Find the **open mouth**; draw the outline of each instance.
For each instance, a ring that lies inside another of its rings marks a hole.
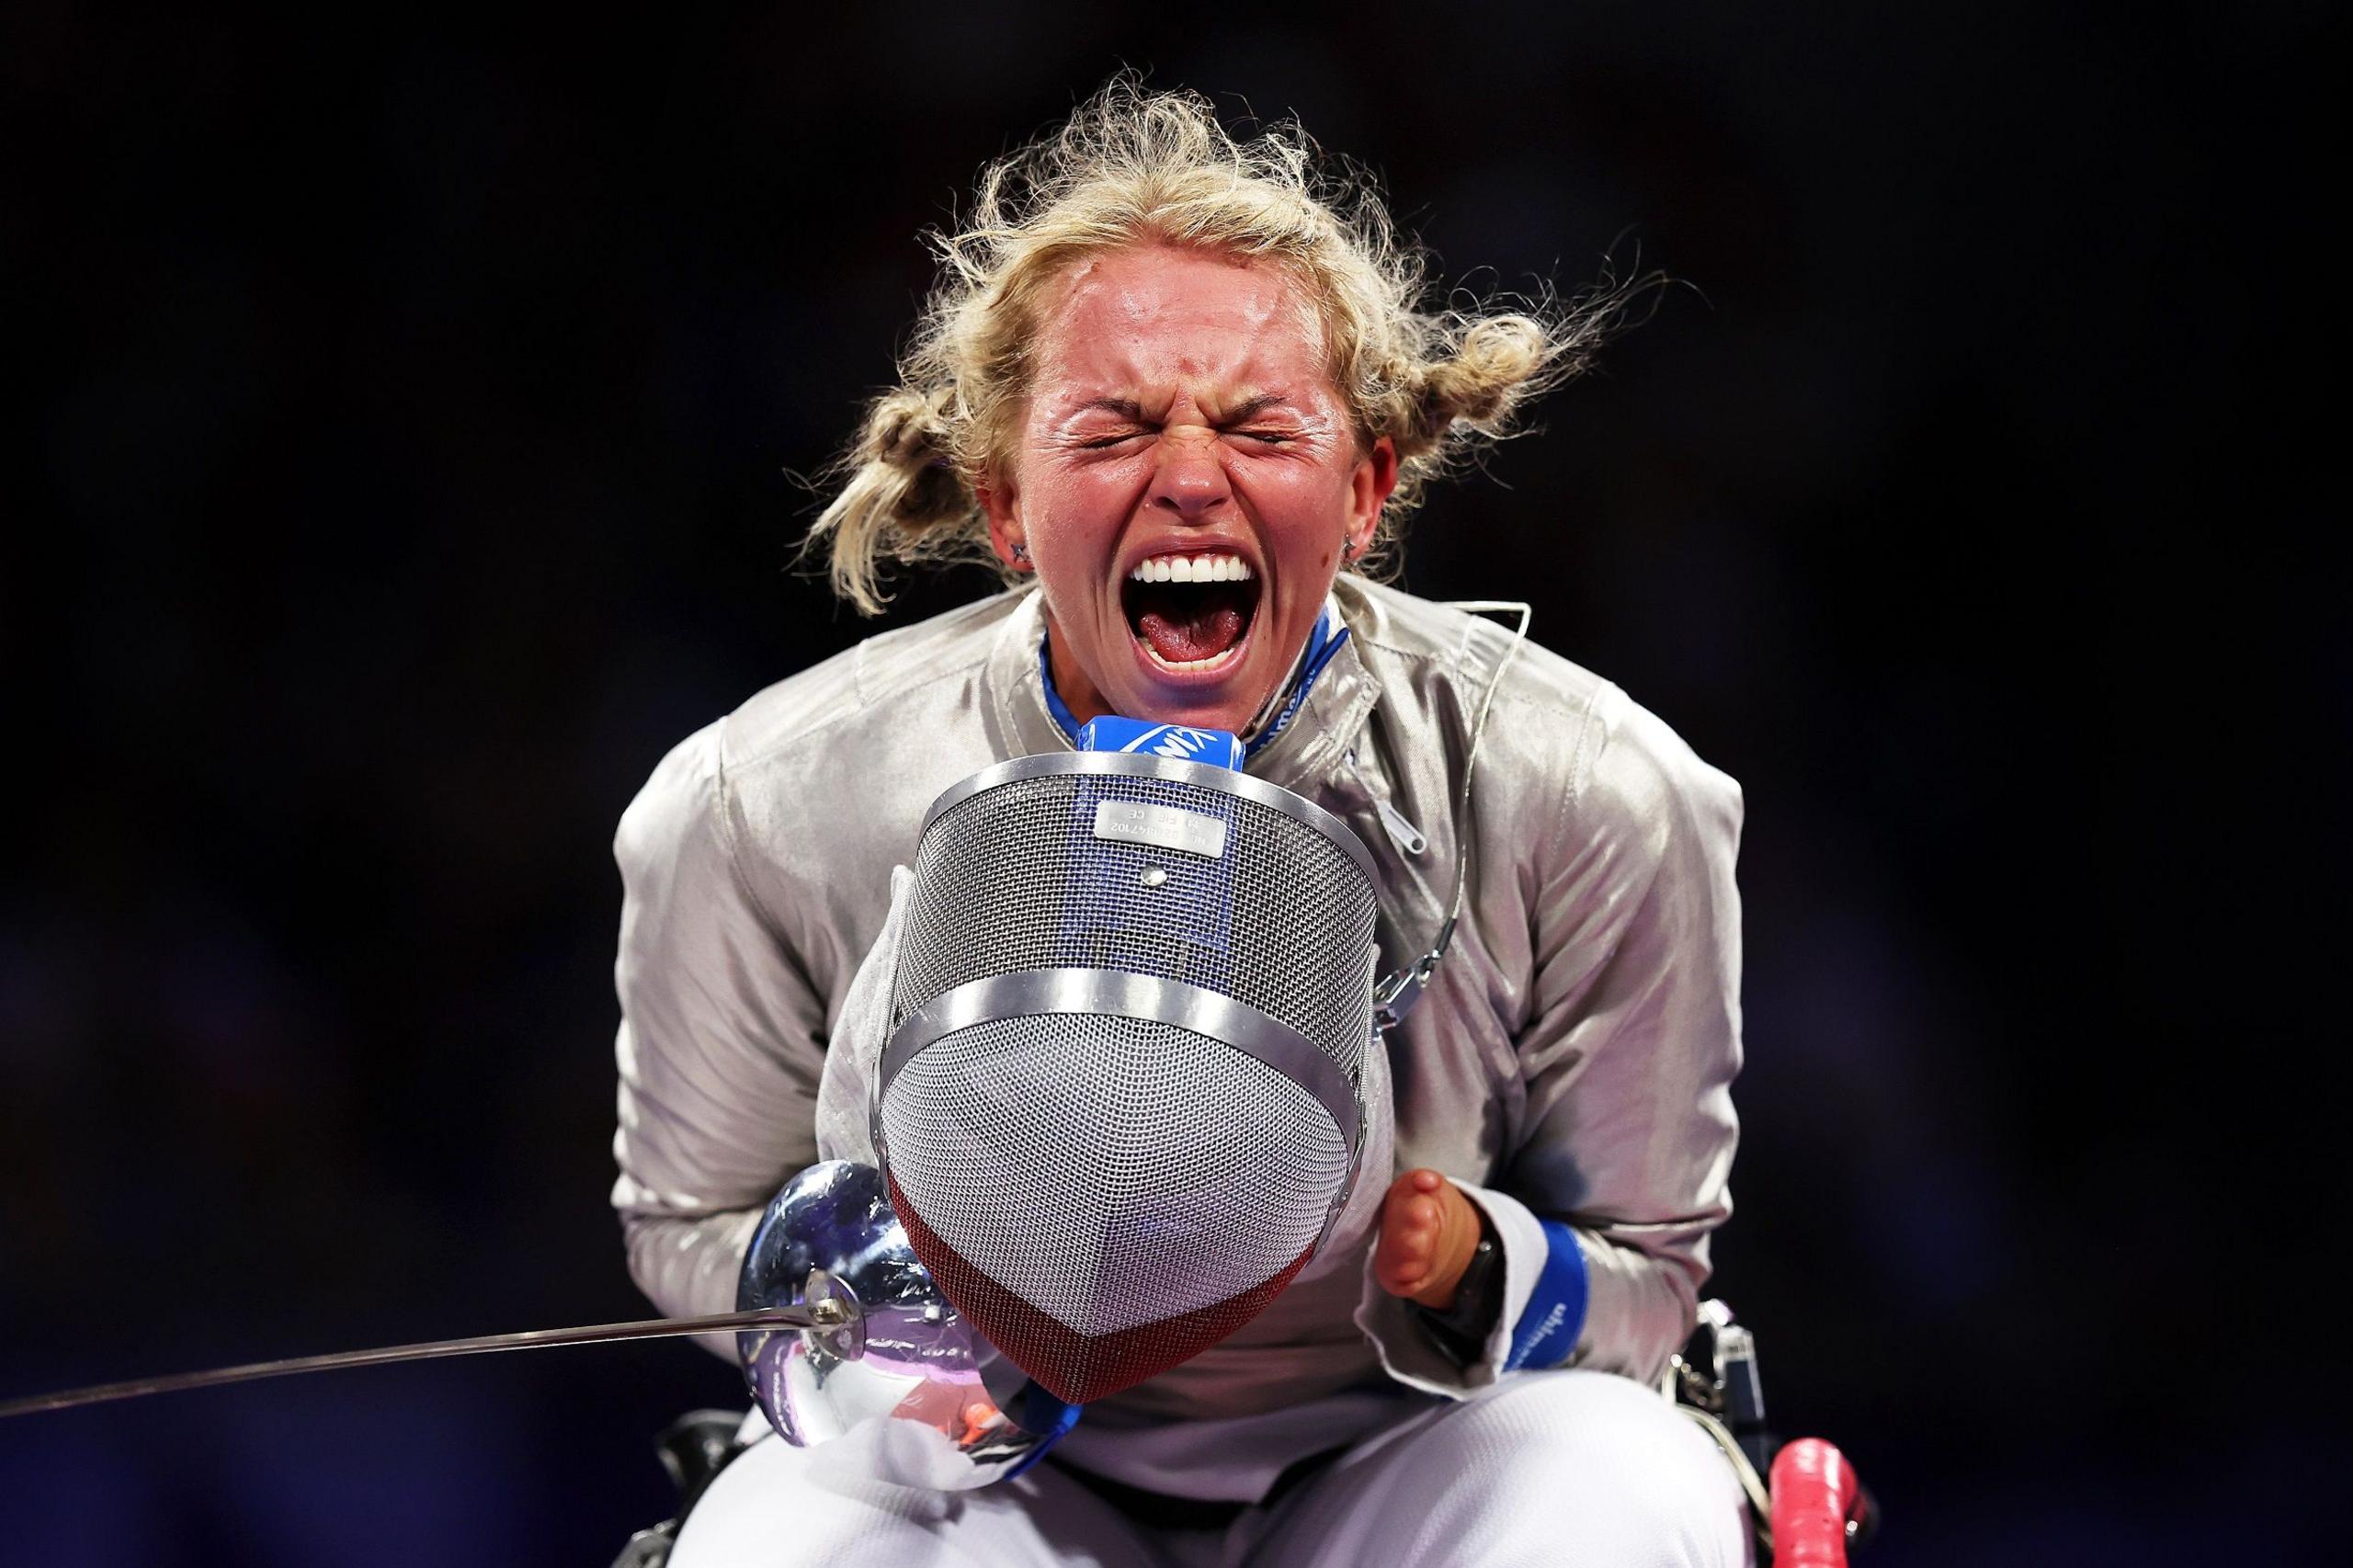
[[[1156,663],[1172,670],[1205,670],[1222,663],[1242,644],[1254,622],[1262,583],[1238,555],[1157,556],[1137,564],[1122,587],[1122,606],[1132,635]]]

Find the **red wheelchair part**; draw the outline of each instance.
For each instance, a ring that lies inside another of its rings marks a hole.
[[[1773,1568],[1847,1568],[1850,1526],[1857,1534],[1867,1522],[1868,1500],[1851,1466],[1837,1448],[1820,1438],[1802,1438],[1787,1443],[1773,1459],[1769,1476],[1770,1528]]]

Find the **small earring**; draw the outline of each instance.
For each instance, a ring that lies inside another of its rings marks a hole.
[[[1014,562],[1017,564],[1029,565],[1030,559],[1026,544],[1017,541],[1012,546],[1011,551]]]

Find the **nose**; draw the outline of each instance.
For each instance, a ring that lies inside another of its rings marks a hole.
[[[1157,445],[1156,464],[1146,504],[1173,513],[1186,522],[1206,521],[1233,498],[1215,431],[1199,424],[1172,424],[1163,429]]]

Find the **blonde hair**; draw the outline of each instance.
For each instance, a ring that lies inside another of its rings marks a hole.
[[[1369,176],[1328,163],[1293,121],[1237,142],[1198,93],[1146,90],[1124,73],[1079,107],[1061,130],[986,166],[961,229],[929,235],[941,272],[899,367],[901,383],[873,398],[858,437],[826,474],[839,487],[809,533],[803,551],[826,548],[835,592],[867,615],[882,608],[885,563],[991,558],[976,488],[1008,458],[1014,421],[1029,387],[1030,354],[1052,284],[1082,256],[1148,242],[1196,246],[1284,267],[1321,314],[1329,372],[1364,442],[1391,437],[1400,459],[1399,481],[1383,511],[1373,562],[1430,480],[1457,467],[1483,444],[1506,435],[1524,401],[1585,369],[1593,349],[1649,279],[1599,289],[1564,305],[1540,298],[1509,310],[1424,308],[1429,288],[1424,254],[1399,237]]]

